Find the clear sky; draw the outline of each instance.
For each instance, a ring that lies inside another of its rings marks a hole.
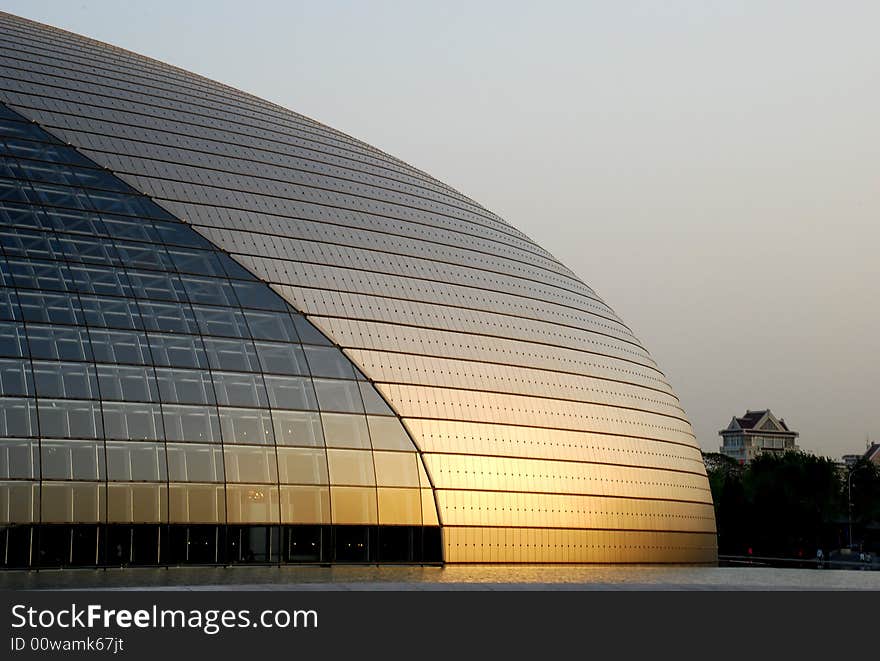
[[[519,227],[593,286],[640,336],[679,394],[704,449],[718,448],[717,431],[747,408],[770,408],[801,433],[802,448],[832,456],[864,449],[866,435],[880,436],[880,3],[840,1],[546,2],[358,2],[182,1],[0,0],[2,9],[128,48],[257,94],[365,140],[451,184]]]

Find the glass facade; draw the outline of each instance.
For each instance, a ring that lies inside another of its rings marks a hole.
[[[422,506],[434,508],[433,500],[421,498],[420,457],[399,420],[343,354],[284,300],[185,224],[16,113],[0,105],[0,338],[0,388],[3,424],[0,433],[0,565],[35,566],[176,562],[315,561],[440,560],[436,511],[427,516],[433,531],[423,532]],[[346,539],[361,534],[367,541],[355,558]],[[382,467],[374,469],[373,438]]]
[[[0,430],[15,446],[18,491],[5,497],[22,513],[98,521],[119,517],[127,525],[164,507],[176,538],[143,534],[150,548],[203,548],[198,558],[242,553],[246,540],[259,538],[264,557],[298,557],[314,545],[332,550],[334,560],[357,561],[395,555],[382,538],[415,548],[442,527],[443,559],[448,562],[715,562],[716,548],[713,506],[700,451],[687,418],[666,378],[631,330],[587,284],[510,224],[441,182],[361,141],[260,99],[152,60],[68,33],[0,13],[0,100],[16,112],[6,120],[6,161],[0,196],[8,206],[6,260],[28,263],[30,283],[12,283],[0,304],[9,323],[0,332],[4,404]],[[88,478],[76,493],[51,486],[72,484],[73,466]],[[138,484],[137,495],[110,499],[109,489]],[[48,221],[21,221],[19,207]],[[250,534],[248,525],[271,531]]]

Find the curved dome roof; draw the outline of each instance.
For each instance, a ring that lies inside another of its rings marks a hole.
[[[7,15],[0,15],[0,100],[149,197],[271,287],[346,353],[402,420],[422,458],[434,488],[447,561],[710,562],[717,556],[712,501],[700,451],[687,418],[662,372],[630,329],[588,285],[517,229],[457,191],[377,149],[308,118],[232,88],[121,49]]]

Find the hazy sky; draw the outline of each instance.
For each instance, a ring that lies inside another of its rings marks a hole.
[[[880,438],[880,3],[839,1],[549,2],[280,2],[258,1],[152,2],[0,0],[2,9],[128,48],[257,94],[365,140],[451,184],[516,225],[585,279],[634,329],[668,375],[707,450],[719,446],[718,430],[747,408],[770,408],[801,433],[802,448],[833,456],[863,449],[866,435]]]

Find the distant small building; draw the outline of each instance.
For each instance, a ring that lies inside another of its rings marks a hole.
[[[880,466],[880,443],[871,443],[870,447],[868,448],[863,456],[865,460],[870,461],[876,465]]]
[[[799,434],[789,429],[784,419],[775,417],[769,409],[749,411],[742,417],[733,417],[727,428],[718,432],[723,441],[719,452],[744,464],[748,463],[760,454],[767,453],[781,454],[788,451],[800,451],[795,441]]]
[[[841,462],[845,467],[846,471],[851,470],[860,460],[870,461],[879,466],[880,466],[880,443],[866,443],[866,451],[862,454],[846,454],[841,457]]]

